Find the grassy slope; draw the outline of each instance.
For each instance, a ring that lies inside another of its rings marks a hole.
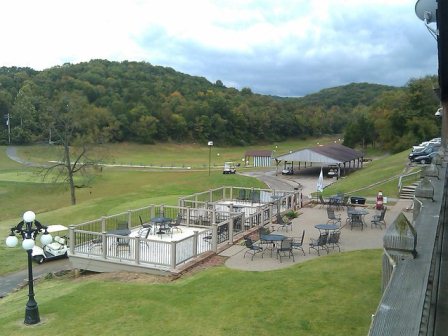
[[[337,335],[366,335],[370,322],[370,318],[380,298],[380,249],[337,254],[319,258],[285,269],[269,272],[245,272],[216,267],[187,278],[165,284],[158,284],[70,279],[60,280],[54,279],[38,284],[36,290],[40,313],[43,323],[35,327],[27,327],[22,324],[26,297],[26,289],[0,300],[0,335],[46,335],[55,334],[82,335],[195,335]]]
[[[324,196],[332,195],[339,191],[346,193],[353,193],[357,195],[371,197],[376,196],[376,195],[380,189],[385,196],[394,197],[394,198],[398,196],[398,177],[405,171],[408,161],[407,156],[410,151],[404,151],[394,155],[379,158],[365,165],[364,169],[356,171],[350,174],[348,178],[343,178],[341,179],[324,190]],[[379,181],[382,181],[395,176],[396,178],[391,181],[368,188],[356,192],[357,189],[363,188]]]

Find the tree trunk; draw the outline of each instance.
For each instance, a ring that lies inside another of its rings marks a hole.
[[[67,171],[68,180],[70,189],[71,203],[73,205],[77,204],[76,203],[75,187],[74,183],[73,174],[73,168],[71,164],[70,157],[70,149],[68,144],[64,142],[64,149],[65,163]]]

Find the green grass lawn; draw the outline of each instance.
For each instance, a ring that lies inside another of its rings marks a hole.
[[[168,167],[175,166],[208,169],[209,157],[209,148],[206,143],[202,144],[175,144],[171,143],[148,145],[129,143],[121,143],[119,144],[113,144],[103,145],[94,149],[94,156],[100,158],[103,162],[111,164],[119,164],[150,165]],[[322,144],[335,142],[336,137],[325,137],[317,139],[312,138],[305,140],[298,140],[294,139],[283,142],[256,146],[234,147],[225,147],[213,146],[211,149],[211,166],[220,169],[226,161],[242,162],[244,155],[247,150],[261,149],[274,151],[274,156],[281,155],[287,153],[291,150],[296,150],[308,147],[314,147],[318,143]],[[44,163],[50,160],[56,160],[60,159],[60,153],[58,147],[47,145],[37,145],[35,146],[25,146],[17,147],[18,152],[21,157],[27,161]]]
[[[375,312],[380,296],[381,250],[367,250],[345,253],[338,253],[297,264],[289,268],[267,272],[247,272],[232,270],[219,266],[173,282],[161,284],[107,280],[82,279],[52,279],[38,283],[35,289],[42,323],[35,326],[23,326],[24,309],[27,298],[27,288],[0,300],[0,335],[54,335],[58,334],[75,335],[180,335],[184,336],[259,335],[318,335],[347,336],[366,335],[370,324],[371,314]]]

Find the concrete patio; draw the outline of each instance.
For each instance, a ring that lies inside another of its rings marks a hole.
[[[278,230],[277,225],[273,225],[276,234],[282,234],[289,237],[300,237],[305,229],[305,235],[303,247],[306,255],[304,257],[300,250],[294,250],[295,263],[292,259],[286,258],[282,258],[282,263],[277,259],[274,253],[272,258],[269,253],[264,253],[263,258],[261,254],[256,254],[252,261],[249,253],[244,259],[244,254],[247,249],[244,245],[236,244],[219,254],[228,258],[225,263],[227,267],[240,270],[253,271],[266,271],[289,267],[296,263],[302,262],[319,257],[315,250],[308,251],[310,239],[319,237],[319,231],[313,226],[317,224],[327,223],[327,215],[326,208],[317,205],[313,207],[305,207],[299,210],[301,214],[297,218],[293,220],[292,231]],[[373,249],[382,248],[383,244],[383,237],[386,230],[370,226],[371,218],[378,212],[371,206],[366,208],[370,213],[364,217],[367,225],[362,231],[359,227],[351,230],[349,224],[342,228],[341,233],[341,252],[365,249]],[[393,206],[387,204],[387,210],[385,218],[387,225],[391,224],[399,214],[411,204],[411,200],[398,200]],[[341,216],[343,226],[347,217],[346,209],[345,207],[335,212]],[[413,213],[404,211],[405,216],[411,221]],[[331,249],[329,254],[340,253],[337,248],[335,250]],[[327,254],[321,251],[321,257],[325,257]]]

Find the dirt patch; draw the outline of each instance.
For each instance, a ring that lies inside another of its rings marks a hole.
[[[77,279],[84,280],[89,279],[97,281],[113,281],[130,283],[142,283],[146,284],[161,283],[166,283],[172,281],[174,277],[166,276],[160,276],[143,273],[119,272],[108,272],[104,273],[96,273],[84,274]]]
[[[201,271],[209,268],[218,266],[223,265],[228,258],[228,257],[221,256],[217,255],[213,255],[198,263],[194,266],[190,268],[184,273],[179,276],[180,277],[184,277],[193,275]]]
[[[213,267],[223,265],[227,257],[217,255],[213,255],[189,268],[184,272],[178,275],[164,276],[143,273],[125,272],[112,272],[98,273],[85,271],[81,272],[72,271],[59,274],[52,274],[52,277],[64,277],[71,278],[75,281],[93,280],[96,281],[113,281],[130,283],[140,283],[149,284],[166,283],[185,277],[191,276],[203,270]]]

